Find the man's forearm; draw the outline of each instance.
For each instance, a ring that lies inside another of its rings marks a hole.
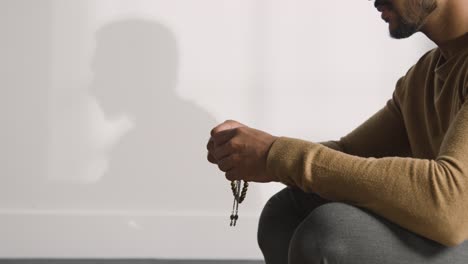
[[[299,187],[307,192],[315,192],[326,199],[350,203],[367,208],[412,231],[447,245],[453,245],[463,241],[468,233],[468,227],[465,223],[468,205],[468,158],[465,154],[468,150],[468,140],[464,141],[463,148],[455,151],[449,149],[436,160],[428,160],[398,157],[376,158],[364,158],[339,152],[319,144],[284,137],[276,140],[269,153],[267,163],[267,171],[275,175],[285,184]],[[464,136],[463,126],[459,129],[452,129],[452,136],[449,141],[463,142],[459,139]],[[468,104],[465,108],[465,114],[468,119]]]

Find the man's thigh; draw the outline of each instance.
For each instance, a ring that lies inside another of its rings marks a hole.
[[[290,243],[289,252],[289,264],[332,263],[362,264],[371,263],[388,264],[392,263],[413,264],[417,263],[438,264],[463,264],[468,263],[468,241],[457,247],[447,247],[412,233],[366,210],[342,203],[327,203],[312,210],[296,229]]]

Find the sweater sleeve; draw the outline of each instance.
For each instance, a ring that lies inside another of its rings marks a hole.
[[[270,149],[267,159],[267,171],[282,183],[299,187],[306,192],[314,192],[329,200],[345,202],[366,208],[409,230],[446,245],[457,245],[467,238],[468,230],[468,102],[465,102],[446,133],[436,159],[432,160],[403,157],[361,157],[337,151],[319,144],[283,137],[276,140]],[[366,145],[364,136],[360,140]]]

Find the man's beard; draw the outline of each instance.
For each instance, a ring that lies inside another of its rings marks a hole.
[[[389,34],[390,32],[390,36],[396,39],[400,39],[407,38],[411,36],[415,33],[419,31],[422,25],[422,23],[418,23],[410,22],[408,21],[399,14],[397,12],[397,27],[393,29],[390,29]]]
[[[392,38],[400,39],[409,37],[421,29],[427,17],[436,9],[437,5],[436,0],[406,0],[404,4],[403,14],[398,10],[395,9],[390,0],[376,0],[375,5],[387,5],[395,13],[396,17],[396,27],[390,30],[390,34]]]

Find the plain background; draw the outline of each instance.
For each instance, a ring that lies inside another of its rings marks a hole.
[[[261,259],[256,240],[256,229],[261,208],[271,195],[282,188],[282,184],[251,184],[246,200],[240,207],[240,219],[235,229],[228,226],[232,200],[229,183],[217,169],[206,161],[205,145],[212,127],[226,119],[235,119],[278,136],[282,135],[314,141],[337,139],[350,131],[383,106],[391,96],[396,81],[433,45],[420,33],[407,40],[391,40],[386,25],[370,1],[242,0],[40,0],[0,0],[0,241],[0,257],[112,257]]]

